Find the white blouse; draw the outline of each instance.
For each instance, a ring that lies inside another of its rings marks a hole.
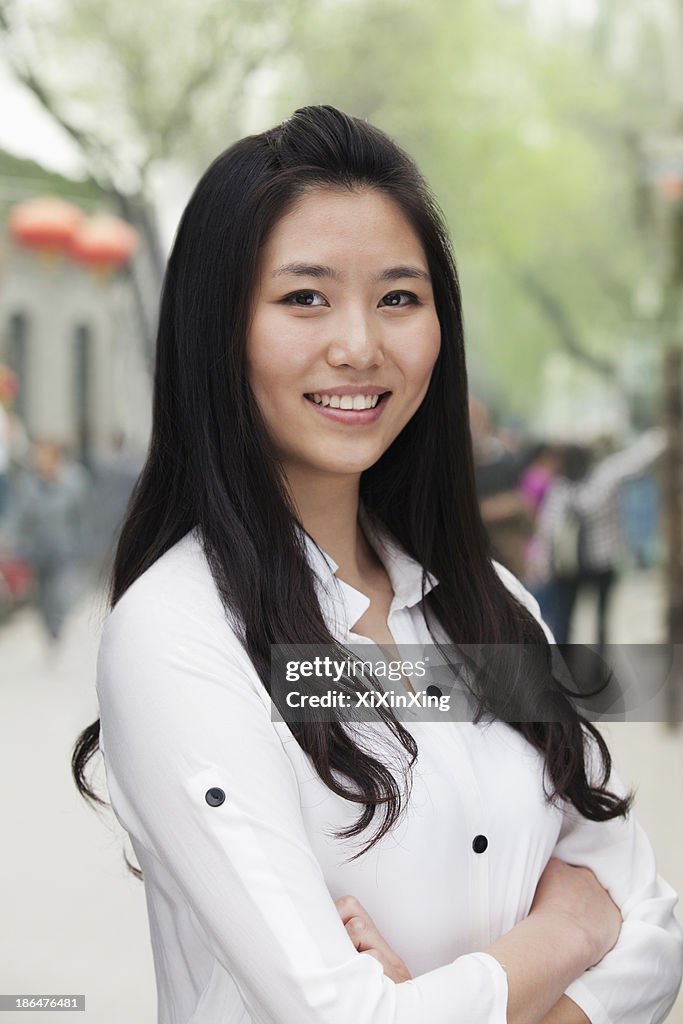
[[[505,970],[483,949],[528,915],[539,878],[551,856],[590,867],[622,911],[623,923],[615,948],[565,990],[595,1024],[652,1024],[664,1020],[676,997],[683,973],[683,932],[673,913],[678,894],[659,876],[650,842],[634,816],[598,823],[581,818],[570,804],[549,805],[543,797],[543,757],[508,724],[424,720],[416,711],[404,723],[419,744],[411,795],[403,816],[385,837],[358,860],[344,863],[374,835],[382,816],[351,842],[333,839],[332,833],[356,821],[363,806],[337,797],[322,783],[285,723],[271,719],[271,700],[227,620],[197,535],[191,530],[130,586],[105,621],[98,658],[97,684],[106,779],[113,811],[128,833],[143,873],[158,994],[158,1024],[505,1024],[508,991]],[[421,567],[384,531],[371,528],[365,516],[367,534],[386,567],[395,591],[387,622],[398,646],[433,643],[421,607]],[[345,644],[373,643],[350,630],[370,604],[367,597],[333,575],[338,566],[306,538],[323,613],[333,635]],[[357,897],[413,975],[410,982],[395,985],[375,958],[354,948],[333,902],[345,893]],[[504,582],[540,620],[538,604],[509,570],[496,566]],[[622,795],[625,786],[613,771],[608,787]],[[439,584],[431,574],[427,590]]]

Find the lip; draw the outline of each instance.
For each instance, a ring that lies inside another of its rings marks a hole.
[[[312,408],[314,412],[335,422],[345,425],[359,426],[373,423],[378,420],[391,397],[391,392],[384,399],[380,399],[374,408],[359,410],[347,410],[337,409],[315,403],[312,399],[304,398],[305,403]],[[314,392],[318,394],[352,394],[350,390],[342,391],[335,390]],[[361,390],[355,393],[366,394],[384,394],[386,391],[365,391]]]
[[[365,385],[357,386],[348,385],[344,386],[338,386],[327,389],[315,388],[305,394],[334,395],[342,395],[346,394],[351,395],[380,395],[390,390],[384,386]]]

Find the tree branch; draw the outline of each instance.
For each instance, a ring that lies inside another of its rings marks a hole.
[[[106,147],[94,136],[74,124],[62,113],[46,85],[42,82],[31,68],[21,65],[16,56],[9,57],[10,67],[17,80],[30,91],[49,115],[76,143],[86,161],[86,167],[89,181],[107,192],[113,188],[113,177],[110,169],[111,157]],[[11,27],[6,19],[6,6],[0,8],[0,30],[6,34],[11,33]]]
[[[520,284],[540,308],[546,319],[550,321],[564,350],[575,359],[601,375],[613,379],[616,373],[616,366],[614,361],[593,354],[583,346],[565,308],[555,294],[529,270],[517,275]]]

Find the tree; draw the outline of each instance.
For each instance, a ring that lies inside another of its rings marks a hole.
[[[179,0],[161,0],[149,5],[127,0],[63,0],[50,5],[34,0],[0,0],[0,32],[6,60],[18,79],[78,146],[87,176],[108,194],[115,209],[138,229],[146,245],[129,270],[147,359],[152,366],[157,304],[165,262],[154,202],[155,173],[171,161],[195,171],[242,133],[242,110],[250,86],[260,69],[277,63],[278,56],[288,48],[291,22],[304,0],[238,0],[229,4],[216,0],[194,4]]]
[[[604,377],[614,380],[619,345],[632,322],[632,292],[643,271],[646,258],[631,211],[631,172],[610,126],[623,120],[628,102],[621,80],[597,60],[586,29],[561,35],[540,30],[524,5],[462,0],[455,4],[432,0],[416,5],[403,0],[347,0],[343,4],[323,5],[308,16],[298,37],[299,75],[291,75],[278,97],[277,114],[310,101],[330,102],[381,125],[416,157],[447,214],[463,281],[471,366],[476,377],[504,384],[509,411],[525,412],[538,385],[544,356],[558,346]]]

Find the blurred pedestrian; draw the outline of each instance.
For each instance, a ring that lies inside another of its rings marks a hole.
[[[136,482],[144,464],[144,455],[120,429],[113,433],[109,451],[100,453],[92,461],[93,478],[90,504],[92,509],[91,520],[92,557],[99,563],[112,556],[129,500]]]
[[[10,419],[1,399],[0,401],[0,521],[4,518],[9,502],[9,496],[10,478],[9,474],[10,464]]]
[[[14,424],[11,412],[12,402],[18,386],[16,375],[4,365],[0,363],[0,522],[8,512],[10,497],[12,452],[14,444]]]
[[[490,540],[492,556],[519,577],[524,575],[525,545],[532,532],[533,518],[529,503],[519,489],[518,484],[528,456],[527,449],[508,450],[494,429],[488,409],[479,399],[471,397],[469,401],[470,425],[474,458],[477,493],[482,517]]]
[[[537,442],[528,455],[529,461],[520,478],[518,487],[529,506],[534,522],[534,534],[527,539],[524,550],[525,564],[523,579],[526,586],[539,602],[545,617],[548,613],[552,595],[552,587],[543,558],[542,541],[535,531],[543,502],[557,474],[560,470],[562,461],[562,451],[559,445],[543,440]]]
[[[582,590],[594,590],[597,602],[597,644],[601,649],[606,644],[609,604],[619,565],[625,553],[619,513],[619,488],[624,481],[641,473],[653,463],[666,447],[666,435],[664,430],[655,427],[626,448],[594,462],[589,448],[578,445],[568,445],[565,450],[561,470],[549,489],[539,513],[537,534],[542,543],[546,566],[549,600],[542,612],[558,643],[568,643],[576,600]]]
[[[13,491],[18,476],[25,466],[30,444],[24,425],[18,415],[14,412],[13,407],[20,384],[17,375],[4,364],[0,364],[0,542],[5,533],[6,521],[9,514]]]
[[[12,517],[15,547],[19,554],[30,562],[34,569],[36,585],[36,604],[51,647],[59,640],[67,614],[76,596],[78,563],[83,549],[83,539],[88,530],[84,512],[88,487],[88,475],[81,466],[66,459],[63,446],[55,440],[46,439],[35,440],[31,448],[32,466],[23,475],[18,485]]]
[[[562,459],[562,451],[557,445],[546,441],[537,441],[528,456],[526,468],[522,472],[519,483],[519,488],[528,500],[535,516],[537,514],[550,485],[561,467]]]
[[[620,497],[620,513],[626,542],[635,564],[639,569],[648,569],[658,564],[662,557],[662,542],[657,528],[661,512],[661,493],[656,480],[651,474],[645,473],[637,478],[627,481],[623,486]]]

